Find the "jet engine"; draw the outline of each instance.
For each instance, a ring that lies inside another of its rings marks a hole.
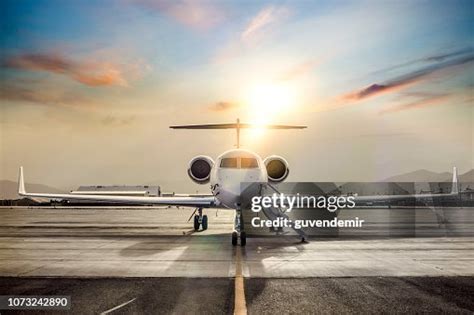
[[[289,173],[289,167],[287,161],[283,158],[279,156],[274,155],[268,157],[264,160],[264,164],[266,168],[268,177],[268,180],[272,182],[280,182],[284,181],[287,177]]]
[[[211,157],[205,156],[197,156],[190,161],[188,169],[188,174],[191,179],[195,182],[199,184],[204,184],[208,183],[210,179],[210,175],[213,165],[214,167],[214,162]]]

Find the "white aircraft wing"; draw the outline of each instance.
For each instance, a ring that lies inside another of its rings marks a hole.
[[[219,202],[214,196],[198,197],[185,196],[181,197],[154,197],[132,196],[123,196],[101,195],[99,194],[95,195],[65,194],[37,193],[30,193],[26,192],[25,188],[23,172],[23,167],[20,167],[18,185],[18,193],[20,196],[31,197],[35,197],[53,199],[80,200],[91,201],[98,201],[116,203],[141,204],[148,205],[167,205],[178,206],[201,207],[211,207],[218,206]]]
[[[388,201],[405,200],[409,199],[424,200],[430,200],[439,198],[454,197],[459,195],[456,193],[440,193],[436,194],[417,194],[395,195],[386,195],[358,196],[354,196],[354,200],[357,202],[379,202]]]
[[[418,200],[422,202],[428,202],[440,198],[460,198],[457,171],[456,167],[453,167],[453,176],[451,192],[450,193],[420,194],[414,194],[392,195],[352,195],[356,204],[359,203],[370,202],[374,203],[379,202],[387,202],[401,200]],[[279,194],[280,193],[272,184],[267,185],[275,192]],[[304,203],[303,206],[308,207],[309,203]],[[288,208],[288,203],[284,205]]]
[[[459,188],[458,183],[457,168],[453,166],[453,175],[451,191],[450,193],[423,194],[417,194],[395,195],[383,195],[361,196],[354,196],[355,202],[371,202],[392,201],[410,199],[414,199],[423,201],[424,200],[431,200],[439,198],[454,197],[459,197]]]

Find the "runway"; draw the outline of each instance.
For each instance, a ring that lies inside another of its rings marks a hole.
[[[164,313],[190,313],[193,305],[208,305],[209,313],[233,313],[235,297],[234,279],[240,271],[244,281],[246,307],[250,313],[260,313],[283,303],[279,296],[292,303],[274,310],[287,309],[286,313],[299,313],[299,309],[291,309],[291,305],[303,303],[306,311],[316,306],[320,311],[336,312],[351,310],[364,310],[360,299],[370,298],[381,307],[396,297],[407,299],[406,310],[423,310],[417,301],[439,304],[438,311],[472,312],[474,263],[474,237],[421,237],[417,238],[383,237],[339,238],[314,238],[304,245],[293,237],[250,237],[245,248],[233,247],[230,242],[230,234],[233,228],[233,211],[207,210],[209,218],[209,230],[201,232],[192,232],[192,222],[187,222],[193,210],[170,208],[44,209],[4,208],[0,210],[0,277],[1,294],[57,294],[70,291],[76,303],[76,311],[84,313],[97,313],[137,297],[127,308],[131,313],[140,313],[158,301],[164,305]],[[94,291],[101,296],[100,301],[88,303],[87,299]],[[386,287],[392,288],[392,296],[386,297]],[[177,298],[179,302],[171,303],[168,299]],[[431,287],[447,289],[438,292]]]
[[[232,277],[235,273],[235,251],[230,242],[230,234],[233,228],[233,212],[224,210],[208,210],[209,227],[207,231],[193,232],[191,222],[186,222],[193,210],[187,209],[135,209],[0,209],[0,274],[4,276],[29,277]],[[474,272],[474,237],[394,238],[385,237],[359,238],[315,238],[303,245],[295,237],[266,237],[262,238],[250,238],[242,253],[242,268],[244,277],[343,277],[366,276],[472,276]]]
[[[425,313],[436,314],[472,314],[474,303],[472,297],[474,286],[471,277],[354,277],[350,278],[320,278],[290,279],[248,278],[245,282],[245,297],[248,314],[308,314],[313,313],[344,314],[348,313],[377,314]],[[228,278],[37,278],[5,278],[1,280],[0,294],[42,294],[57,295],[67,293],[72,299],[71,312],[75,314],[101,314],[129,301],[114,314],[232,314],[234,309],[233,279]],[[65,311],[49,311],[42,314],[65,314]],[[14,312],[14,314],[32,314],[32,311]],[[11,314],[8,310],[1,314]]]

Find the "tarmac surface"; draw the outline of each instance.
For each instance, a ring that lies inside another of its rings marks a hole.
[[[232,278],[117,278],[113,279],[107,278],[94,279],[88,278],[0,278],[0,295],[67,295],[71,295],[71,307],[69,311],[74,314],[100,314],[109,312],[115,314],[232,314],[234,302],[233,297],[234,284]],[[1,314],[32,314],[31,310],[16,311],[1,310]],[[49,311],[34,311],[40,314],[65,314],[65,310]],[[117,310],[111,310],[120,305],[124,305]]]
[[[262,278],[250,278],[245,281],[245,294],[248,314],[307,314],[314,313],[337,314],[355,313],[368,314],[424,313],[437,314],[472,314],[474,307],[474,281],[469,277],[357,277],[351,278],[266,279]],[[0,294],[43,295],[64,295],[66,291],[71,297],[71,312],[75,314],[98,314],[106,312],[119,305],[127,304],[111,314],[232,314],[234,308],[233,279],[227,278],[103,278],[99,279],[81,278],[3,278],[0,283]],[[64,311],[47,311],[37,313],[48,314],[64,314]],[[15,314],[31,314],[31,311],[15,311]],[[2,311],[2,314],[13,314],[14,311]]]
[[[230,242],[230,234],[233,228],[233,211],[208,209],[209,230],[196,232],[192,230],[192,222],[186,222],[192,213],[191,209],[162,208],[50,209],[0,208],[0,294],[19,294],[28,295],[53,294],[72,295],[74,313],[101,313],[122,304],[128,303],[113,312],[128,314],[151,313],[233,313],[237,295],[242,297],[249,313],[296,313],[321,312],[335,313],[424,312],[473,312],[474,236],[440,237],[395,237],[379,236],[365,237],[311,238],[309,243],[301,243],[294,237],[261,237],[249,238],[246,247],[233,247]],[[233,284],[240,275],[244,280],[244,294],[236,294],[237,286]]]

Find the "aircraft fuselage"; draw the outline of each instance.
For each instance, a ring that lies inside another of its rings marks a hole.
[[[233,209],[239,209],[249,205],[252,196],[259,194],[261,185],[257,183],[266,184],[268,180],[267,173],[264,163],[261,157],[257,154],[248,150],[240,149],[233,149],[225,152],[218,157],[212,170],[210,176],[210,181],[212,193],[223,206]]]

